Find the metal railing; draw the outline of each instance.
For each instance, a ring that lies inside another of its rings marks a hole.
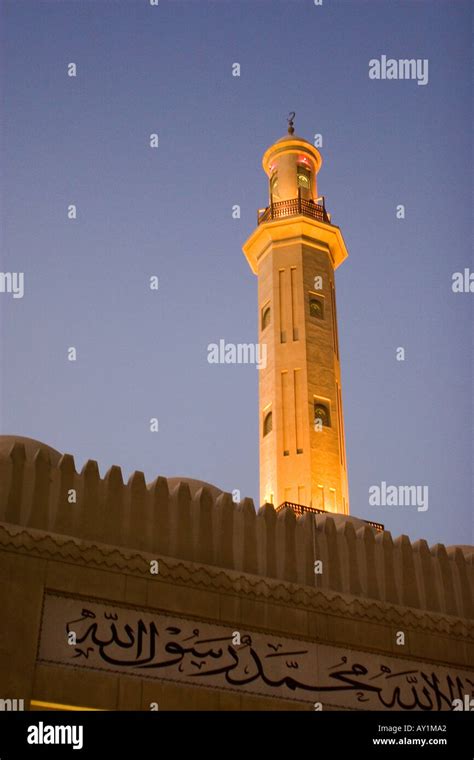
[[[302,515],[307,512],[311,513],[331,515],[335,513],[329,511],[291,502],[285,501],[275,508],[275,512],[279,512],[288,507],[292,509],[297,515]],[[384,532],[384,525],[370,520],[362,520],[367,524],[379,532]],[[335,514],[341,514],[340,512]]]
[[[297,198],[282,201],[272,202],[267,208],[258,210],[257,215],[257,225],[269,221],[277,220],[282,218],[301,215],[310,217],[316,220],[330,224],[330,217],[326,211],[324,203],[320,204],[302,198],[300,194]]]

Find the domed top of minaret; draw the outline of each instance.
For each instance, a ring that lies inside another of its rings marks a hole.
[[[286,134],[275,142],[265,151],[262,161],[263,169],[269,178],[280,170],[280,191],[285,183],[286,189],[281,197],[296,197],[297,193],[290,195],[295,192],[295,187],[289,187],[290,172],[294,174],[298,167],[306,167],[311,173],[313,181],[322,165],[322,157],[318,150],[306,139],[294,134],[294,124],[295,112],[290,112],[288,120],[288,130]],[[305,194],[316,200],[316,182],[312,181],[312,192]],[[281,181],[282,175],[286,175],[285,180]]]
[[[289,142],[301,142],[306,143],[311,146],[311,144],[309,141],[302,137],[294,134],[292,133],[287,133],[282,137],[277,140],[276,143]]]
[[[269,179],[269,200],[271,205],[280,201],[289,201],[301,198],[305,201],[317,202],[318,196],[316,176],[322,164],[322,158],[317,148],[304,138],[294,134],[294,121],[295,113],[291,112],[288,119],[288,129],[287,134],[277,140],[265,151],[262,161],[263,168]]]

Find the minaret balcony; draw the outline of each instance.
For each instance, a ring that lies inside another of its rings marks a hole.
[[[307,513],[326,515],[332,516],[335,513],[322,509],[299,504],[287,501],[280,503],[280,505],[274,509],[277,513],[289,507],[297,516],[301,516]],[[375,521],[365,520],[361,521],[373,528],[378,532],[384,532],[384,525]]]
[[[257,224],[261,224],[270,221],[278,220],[283,218],[303,215],[331,225],[330,216],[326,211],[324,203],[317,203],[311,200],[306,200],[300,196],[293,199],[273,202],[267,208],[258,210],[257,215]]]

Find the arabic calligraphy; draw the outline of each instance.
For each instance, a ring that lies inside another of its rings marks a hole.
[[[100,602],[86,602],[53,594],[46,594],[39,660],[99,669],[107,669],[135,675],[262,693],[277,697],[309,701],[318,698],[331,704],[351,705],[360,709],[451,710],[453,699],[462,699],[465,693],[474,695],[474,672],[452,674],[448,669],[392,657],[381,658],[369,653],[349,651],[336,647],[249,631],[241,632],[240,643],[235,644],[235,632],[230,627],[211,623],[199,623],[185,619],[118,607],[111,608]],[[72,632],[74,644],[68,643]]]

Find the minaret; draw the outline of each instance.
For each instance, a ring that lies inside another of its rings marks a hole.
[[[340,229],[332,223],[322,198],[318,197],[316,177],[322,163],[321,154],[310,142],[294,135],[293,112],[289,120],[288,133],[265,151],[262,163],[269,180],[269,205],[258,212],[257,227],[242,248],[251,268],[258,278],[259,342],[267,344],[267,363],[259,372],[260,504],[271,502],[277,507],[288,501],[299,512],[297,505],[348,514],[349,506],[337,323],[334,271],[348,255]]]

